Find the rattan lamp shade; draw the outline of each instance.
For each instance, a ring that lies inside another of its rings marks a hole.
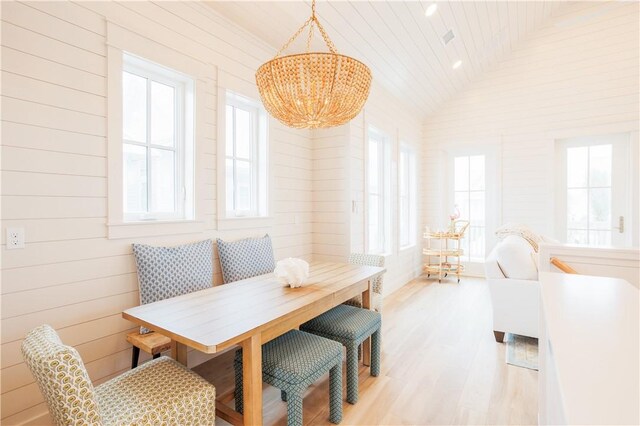
[[[271,115],[287,126],[297,128],[314,128],[338,126],[351,120],[360,112],[369,94],[371,81],[371,72],[363,63],[347,56],[331,53],[307,53],[280,57],[263,64],[256,73],[256,80],[264,106]]]
[[[287,126],[295,128],[321,128],[337,126],[346,123],[358,115],[368,98],[372,77],[369,68],[361,62],[348,56],[338,54],[315,15],[315,0],[312,7],[312,16],[280,51],[285,50],[307,25],[311,25],[307,47],[311,38],[314,24],[317,25],[331,52],[310,52],[279,57],[279,52],[274,59],[261,65],[256,72],[256,81],[262,101],[267,111],[275,118]]]

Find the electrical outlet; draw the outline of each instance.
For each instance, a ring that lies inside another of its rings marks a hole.
[[[24,248],[25,244],[25,235],[24,228],[6,228],[6,243],[7,249],[20,249]]]

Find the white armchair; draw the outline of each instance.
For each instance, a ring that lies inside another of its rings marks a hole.
[[[511,255],[513,250],[521,251],[519,258],[522,263],[522,270],[529,269],[527,278],[532,278],[531,267],[536,268],[531,257],[532,248],[527,258],[522,256],[522,251],[527,249],[527,243],[522,239],[522,244],[514,243],[513,237],[508,237],[494,248],[485,261],[485,274],[489,286],[493,308],[493,332],[497,342],[503,342],[505,332],[532,337],[538,337],[539,299],[539,284],[537,280],[537,272],[535,272],[535,279],[521,279],[522,273],[510,275],[519,278],[510,278],[506,276],[507,270],[506,265],[499,265],[498,256],[507,254]],[[510,270],[518,269],[520,265],[513,263],[517,256],[510,256]]]

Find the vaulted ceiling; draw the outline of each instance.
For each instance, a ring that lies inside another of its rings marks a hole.
[[[370,67],[375,81],[402,100],[409,108],[417,108],[426,116],[477,76],[495,64],[508,53],[529,33],[538,29],[566,3],[561,1],[486,1],[464,2],[438,1],[436,11],[430,16],[425,16],[425,10],[435,2],[429,1],[318,1],[317,15],[339,51],[362,61]],[[224,16],[253,33],[276,49],[281,48],[310,15],[312,2],[306,1],[214,1],[206,3]],[[292,53],[304,51],[307,35],[305,31],[287,52]],[[314,50],[327,50],[317,32],[311,43]],[[452,29],[454,37],[449,43],[444,43],[443,36]],[[462,63],[457,69],[452,66],[458,61]]]

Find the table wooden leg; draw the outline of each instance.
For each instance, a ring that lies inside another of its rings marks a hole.
[[[371,351],[371,338],[369,337],[364,341],[362,345],[363,363],[366,367],[370,365]],[[363,308],[367,309],[371,309],[371,302],[372,282],[370,279],[369,281],[367,290],[362,293],[362,304]]]
[[[262,426],[262,380],[261,339],[259,335],[254,335],[243,341],[241,344],[243,352],[243,390],[244,412],[243,410],[244,425],[258,426]]]
[[[174,341],[171,350],[172,356],[175,360],[184,365],[187,366],[187,346],[181,343],[177,342]]]

